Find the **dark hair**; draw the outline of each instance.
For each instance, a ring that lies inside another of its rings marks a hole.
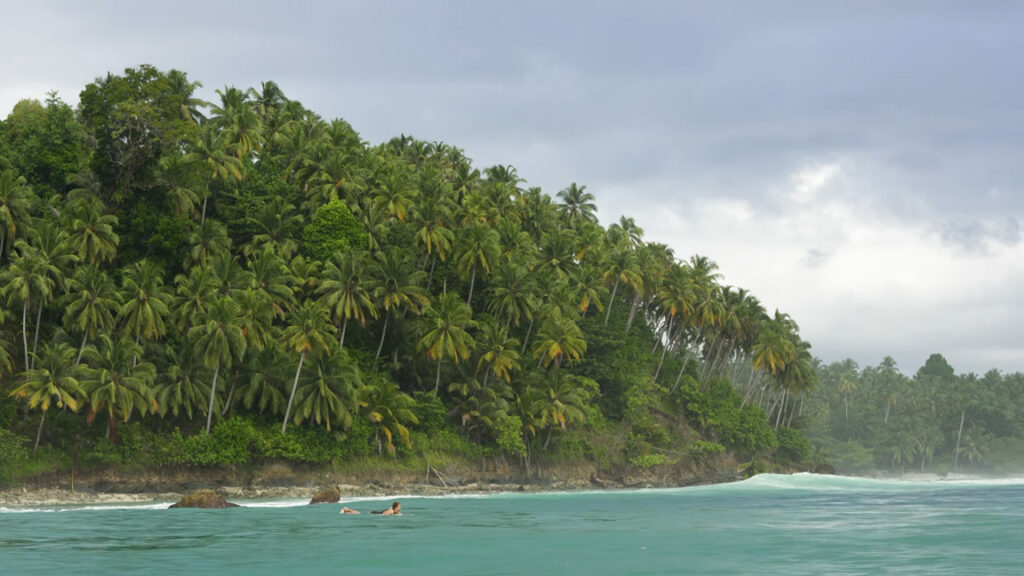
[[[393,502],[393,503],[391,508],[394,509],[401,506],[400,502],[397,501]]]

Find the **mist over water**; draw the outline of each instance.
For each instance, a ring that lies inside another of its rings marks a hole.
[[[403,503],[403,517],[380,517],[366,512],[386,507],[393,498],[344,502],[365,513],[358,516],[337,514],[342,504],[310,506],[298,501],[240,502],[245,507],[225,510],[165,510],[167,503],[148,505],[0,509],[0,572],[7,574],[275,574],[589,574],[1018,574],[1024,561],[1024,479],[913,482],[804,475],[762,475],[740,483],[676,489],[443,497],[398,497]]]

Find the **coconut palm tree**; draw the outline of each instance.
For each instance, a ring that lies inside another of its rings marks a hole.
[[[339,336],[339,348],[343,348],[348,321],[354,318],[365,328],[367,316],[377,318],[377,309],[371,296],[372,283],[368,277],[367,261],[361,253],[351,250],[336,252],[331,260],[325,264],[322,281],[315,291],[340,325]]]
[[[46,343],[37,358],[38,362],[36,367],[21,374],[23,383],[12,391],[11,395],[20,398],[27,398],[30,409],[40,408],[42,414],[33,448],[34,452],[38,447],[47,412],[53,403],[59,408],[68,408],[76,412],[84,392],[78,380],[80,370],[70,361],[75,355],[75,350],[66,344],[60,343]]]
[[[421,308],[429,302],[426,291],[421,287],[426,275],[422,270],[414,270],[411,266],[408,258],[398,247],[391,247],[381,253],[379,260],[376,262],[372,293],[378,307],[383,308],[385,320],[375,359],[379,359],[391,317],[398,312],[411,312],[418,315]]]
[[[194,413],[205,409],[204,401],[210,396],[210,388],[204,382],[203,367],[192,343],[186,341],[176,346],[170,346],[165,349],[168,361],[166,371],[161,374],[155,390],[160,416],[166,416],[169,412],[175,417],[183,414],[191,421]]]
[[[356,365],[343,350],[330,354],[320,354],[314,363],[313,373],[301,387],[298,392],[299,401],[296,407],[294,419],[296,424],[312,419],[317,425],[324,425],[329,432],[332,428],[332,423],[338,423],[343,431],[351,427],[353,414],[357,413],[359,406],[359,391],[363,386],[361,376]]]
[[[25,243],[19,241],[17,250],[9,265],[0,272],[0,285],[4,286],[3,292],[8,301],[22,303],[22,332],[24,357],[26,370],[30,368],[30,349],[28,343],[28,312],[34,299],[42,301],[49,299],[54,289],[53,277],[56,271],[55,267],[40,256],[36,250]]]
[[[585,192],[586,186],[579,186],[574,182],[566,188],[557,193],[557,197],[562,201],[558,206],[560,214],[566,219],[569,226],[574,228],[579,221],[597,222],[595,198],[592,194]]]
[[[162,271],[159,266],[145,259],[129,267],[122,284],[123,289],[121,299],[120,318],[128,334],[134,337],[135,342],[157,340],[165,334],[164,318],[169,314],[173,296],[164,285]]]
[[[104,207],[101,201],[91,198],[74,203],[71,207],[72,215],[71,230],[69,240],[71,246],[77,253],[81,261],[96,265],[114,260],[120,239],[114,231],[119,219],[113,215],[103,213]]]
[[[414,399],[401,391],[395,383],[382,377],[375,377],[360,390],[360,413],[371,423],[375,431],[375,441],[379,455],[383,454],[383,448],[387,448],[390,454],[395,455],[396,451],[394,441],[396,437],[406,445],[411,447],[407,425],[419,422],[412,409],[415,403]]]
[[[477,273],[484,277],[489,276],[491,270],[500,257],[499,235],[493,228],[479,224],[475,224],[468,227],[461,239],[456,262],[458,268],[463,277],[469,277],[471,282],[467,299],[467,306],[471,304]]]
[[[90,412],[88,419],[90,423],[101,412],[106,411],[108,418],[107,434],[113,445],[118,443],[117,425],[120,419],[127,423],[133,413],[138,412],[140,416],[159,411],[153,386],[156,374],[155,366],[147,361],[135,361],[141,354],[143,348],[125,335],[115,340],[106,334],[100,334],[95,347],[91,346],[85,351],[86,368],[80,381],[88,397]]]
[[[581,330],[572,319],[561,314],[557,308],[553,308],[551,314],[546,318],[538,332],[537,342],[534,348],[534,356],[540,359],[542,365],[547,366],[554,362],[556,367],[560,367],[563,359],[567,359],[570,366],[581,359],[587,348],[587,343]]]
[[[217,380],[221,367],[231,366],[233,362],[242,359],[246,349],[246,340],[239,324],[240,309],[237,303],[229,297],[218,297],[209,302],[204,312],[197,315],[197,322],[188,331],[188,338],[193,344],[197,354],[204,365],[213,369],[207,418],[206,433],[210,433],[215,404]]]
[[[303,365],[307,357],[311,352],[316,355],[329,350],[329,339],[335,330],[334,326],[329,323],[326,309],[314,301],[305,301],[290,317],[290,324],[283,332],[281,337],[287,348],[299,354],[299,361],[282,425],[282,435],[286,432],[287,424],[296,392]]]
[[[475,344],[473,337],[467,331],[475,326],[469,306],[463,303],[455,293],[450,292],[441,295],[435,304],[429,304],[424,308],[421,321],[423,326],[424,335],[419,342],[420,349],[425,351],[430,359],[436,360],[437,364],[434,394],[436,396],[440,381],[441,363],[445,358],[450,357],[458,364],[467,358]]]
[[[507,329],[501,326],[494,319],[488,318],[479,324],[481,329],[478,343],[481,353],[477,362],[477,374],[482,368],[484,372],[484,379],[482,386],[487,387],[490,374],[502,379],[506,384],[510,382],[512,373],[521,369],[519,348],[520,344],[519,340],[508,335]]]
[[[115,314],[120,310],[119,296],[113,281],[102,270],[92,265],[86,265],[77,269],[74,275],[68,282],[70,292],[68,296],[63,318],[64,323],[69,329],[82,333],[82,339],[75,362],[76,366],[80,362],[87,342],[95,338],[98,333],[109,332],[115,325]]]
[[[32,193],[24,177],[16,177],[13,169],[0,170],[0,262],[12,248],[14,241],[18,238],[19,228],[23,227],[28,222]]]

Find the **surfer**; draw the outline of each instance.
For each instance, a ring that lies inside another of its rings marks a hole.
[[[371,512],[372,514],[389,515],[401,515],[401,506],[400,502],[395,501],[390,508],[380,511],[375,511]]]
[[[401,503],[396,501],[392,505],[390,508],[378,511],[372,511],[371,514],[382,515],[401,515]],[[341,509],[338,513],[345,514],[361,514],[359,510],[352,509],[346,506]]]

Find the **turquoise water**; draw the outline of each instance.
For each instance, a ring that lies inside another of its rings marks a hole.
[[[1024,480],[941,482],[880,481],[800,474],[792,476],[763,475],[740,483],[679,489],[444,497],[402,497],[404,516],[339,515],[340,505],[305,506],[303,502],[241,502],[245,507],[225,510],[165,510],[166,505],[44,508],[0,508],[0,574],[236,574],[281,576],[288,574],[595,574],[806,574],[810,575],[941,574],[987,575],[1024,573]],[[389,505],[391,498],[349,503],[365,511]]]

